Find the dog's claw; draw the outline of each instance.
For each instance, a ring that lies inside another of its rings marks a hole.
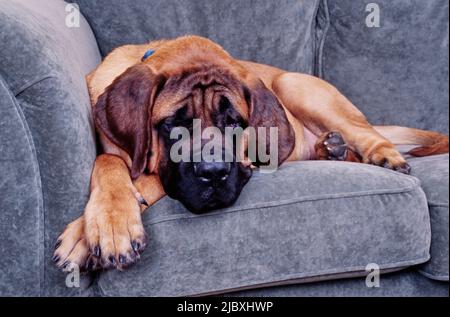
[[[94,262],[91,260],[93,259],[89,259],[87,263],[85,268],[87,271],[91,271],[93,270]]]
[[[100,258],[96,257],[92,254],[91,254],[87,260],[84,268],[87,272],[94,271],[101,269],[100,260]]]
[[[140,247],[140,243],[134,240],[131,244],[134,252],[137,252],[135,253],[139,252]]]
[[[99,246],[98,245],[94,247],[93,254],[94,256],[99,257],[101,256],[101,250]]]
[[[409,164],[405,163],[404,165],[395,167],[394,170],[400,173],[407,174],[405,175],[410,175],[411,171],[411,168]]]
[[[114,265],[116,265],[116,260],[114,256],[112,255],[111,254],[108,258],[109,262]]]
[[[62,240],[57,240],[57,242],[55,244],[54,248],[55,250],[59,248],[62,242]]]

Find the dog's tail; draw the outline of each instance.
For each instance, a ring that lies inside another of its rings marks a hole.
[[[414,148],[407,153],[413,156],[420,157],[448,153],[449,151],[449,140],[448,136],[435,132],[416,129],[396,126],[375,126],[374,128],[383,136],[394,144],[397,145],[417,145],[418,147]]]

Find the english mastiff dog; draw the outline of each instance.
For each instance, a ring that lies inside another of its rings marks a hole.
[[[141,219],[141,212],[165,195],[180,201],[190,212],[201,213],[233,205],[251,176],[253,168],[262,165],[259,158],[228,162],[221,161],[175,162],[170,158],[170,150],[175,141],[170,136],[172,129],[182,126],[191,131],[193,119],[201,119],[202,129],[214,127],[222,131],[227,127],[276,128],[278,132],[277,165],[287,161],[314,160],[334,160],[359,162],[378,166],[407,174],[411,169],[394,145],[400,144],[417,145],[409,154],[418,156],[448,153],[448,137],[434,132],[394,126],[372,126],[355,106],[333,86],[318,78],[303,74],[287,72],[270,66],[235,59],[217,44],[205,38],[194,36],[186,36],[175,39],[156,41],[143,45],[128,45],[114,49],[87,78],[95,125],[104,152],[96,158],[91,177],[90,198],[83,215],[68,225],[57,241],[53,261],[66,271],[72,262],[87,270],[110,269],[125,269],[137,261],[146,246],[146,235]]]

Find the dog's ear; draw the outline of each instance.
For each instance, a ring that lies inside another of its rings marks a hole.
[[[132,161],[131,172],[132,179],[138,178],[146,168],[149,157],[151,153],[152,126],[151,121],[153,105],[158,92],[163,85],[165,80],[163,76],[154,74],[148,66],[140,64],[131,67],[118,77],[114,81],[99,98],[97,103],[94,108],[94,121],[97,129],[103,132],[110,141],[128,153]]]
[[[278,129],[278,165],[282,164],[289,156],[293,150],[295,142],[295,135],[292,127],[287,118],[285,111],[277,98],[264,84],[261,80],[257,79],[252,81],[253,83],[244,88],[244,94],[250,108],[248,124],[251,128],[252,126],[258,134],[258,128],[266,128],[266,154],[270,153],[270,142],[274,142],[275,140],[270,141],[270,128],[273,127]],[[261,163],[257,154],[255,166],[266,165],[269,163],[265,162]],[[258,137],[256,140],[256,147],[258,150]]]

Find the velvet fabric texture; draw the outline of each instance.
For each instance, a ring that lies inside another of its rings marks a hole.
[[[289,163],[282,166],[275,174],[265,174],[255,173],[234,206],[209,214],[197,216],[190,213],[178,202],[167,197],[154,204],[144,216],[144,224],[150,239],[148,248],[136,266],[124,272],[110,271],[101,275],[98,284],[102,294],[110,296],[179,296],[222,293],[230,290],[282,283],[297,283],[365,274],[367,264],[376,263],[383,270],[398,269],[428,261],[431,235],[430,222],[426,198],[417,179],[381,168],[363,164],[309,161]]]
[[[376,287],[370,288],[366,286],[366,277],[304,284],[272,287],[231,293],[224,296],[249,297],[341,297],[404,297],[408,296],[417,297],[449,297],[449,287],[448,283],[434,281],[426,278],[413,270],[408,270],[404,271],[382,275],[380,279],[380,287]]]
[[[366,115],[372,124],[399,125],[439,131],[448,134],[449,100],[448,88],[449,66],[448,44],[449,32],[448,24],[449,4],[448,0],[381,0],[377,1],[365,0],[324,0],[318,15],[322,32],[326,32],[319,58],[318,75],[335,85],[345,95]],[[380,27],[368,27],[365,20],[372,12],[366,10],[368,3],[376,3],[379,7]]]
[[[211,39],[222,45],[235,58],[245,59],[280,67],[288,70],[309,73],[313,73],[315,54],[315,16],[320,0],[314,0],[248,0],[244,1],[224,0],[137,0],[133,1],[111,0],[75,0],[79,5],[81,11],[92,27],[98,41],[101,52],[104,56],[117,46],[126,44],[143,43],[164,38],[172,38],[188,34],[202,35]]]
[[[443,281],[449,281],[449,187],[449,154],[433,156],[422,158],[414,158],[409,160],[412,170],[412,175],[420,179],[422,187],[427,197],[429,207],[431,222],[432,233],[431,254],[431,260],[420,269],[421,273],[430,278]]]
[[[39,286],[43,278],[42,270],[43,254],[42,250],[43,240],[42,230],[43,212],[43,205],[41,193],[41,184],[35,150],[30,131],[23,117],[23,113],[12,94],[1,77],[0,78],[0,144],[0,152],[2,156],[0,163],[0,168],[2,175],[0,185],[1,198],[0,235],[0,268],[0,296],[40,295],[40,290]]]
[[[66,224],[82,213],[88,197],[90,176],[96,153],[95,139],[85,75],[101,61],[97,45],[89,26],[81,15],[79,27],[67,28],[65,3],[58,0],[33,1],[21,0],[0,0],[0,75],[2,79],[2,112],[1,148],[3,153],[16,161],[2,161],[1,226],[13,226],[10,230],[2,230],[2,255],[1,266],[12,271],[5,271],[6,281],[1,280],[0,289],[6,286],[5,293],[11,295],[44,295],[77,294],[79,289],[66,288],[64,275],[51,262],[54,242]],[[9,283],[12,279],[24,280],[20,283]],[[33,279],[27,280],[26,275],[33,275]],[[13,228],[17,221],[16,234]],[[20,287],[26,282],[29,287]],[[16,252],[21,255],[14,259]]]
[[[196,295],[265,287],[261,290],[233,293],[239,295],[414,296],[438,296],[448,294],[448,276],[449,211],[448,204],[448,155],[411,159],[412,178],[373,166],[330,162],[304,162],[287,164],[275,174],[255,175],[234,207],[203,216],[190,215],[175,201],[164,198],[143,215],[150,243],[139,263],[128,272],[111,271],[100,275],[93,285],[91,275],[82,275],[81,288],[66,288],[65,277],[51,262],[54,241],[66,224],[81,215],[88,198],[91,169],[97,152],[85,76],[116,46],[187,34],[204,35],[220,43],[235,57],[269,64],[289,70],[319,75],[337,86],[376,124],[397,124],[448,132],[448,0],[380,0],[381,28],[367,28],[365,24],[367,1],[293,0],[206,1],[142,0],[127,2],[116,0],[76,0],[96,34],[81,15],[79,27],[68,27],[66,5],[62,0],[0,0],[0,190],[0,296]],[[343,279],[365,274],[365,265],[378,262],[384,272],[414,266],[409,270],[383,275],[381,290],[366,289],[362,279]],[[278,283],[295,283],[299,285],[280,287]]]

